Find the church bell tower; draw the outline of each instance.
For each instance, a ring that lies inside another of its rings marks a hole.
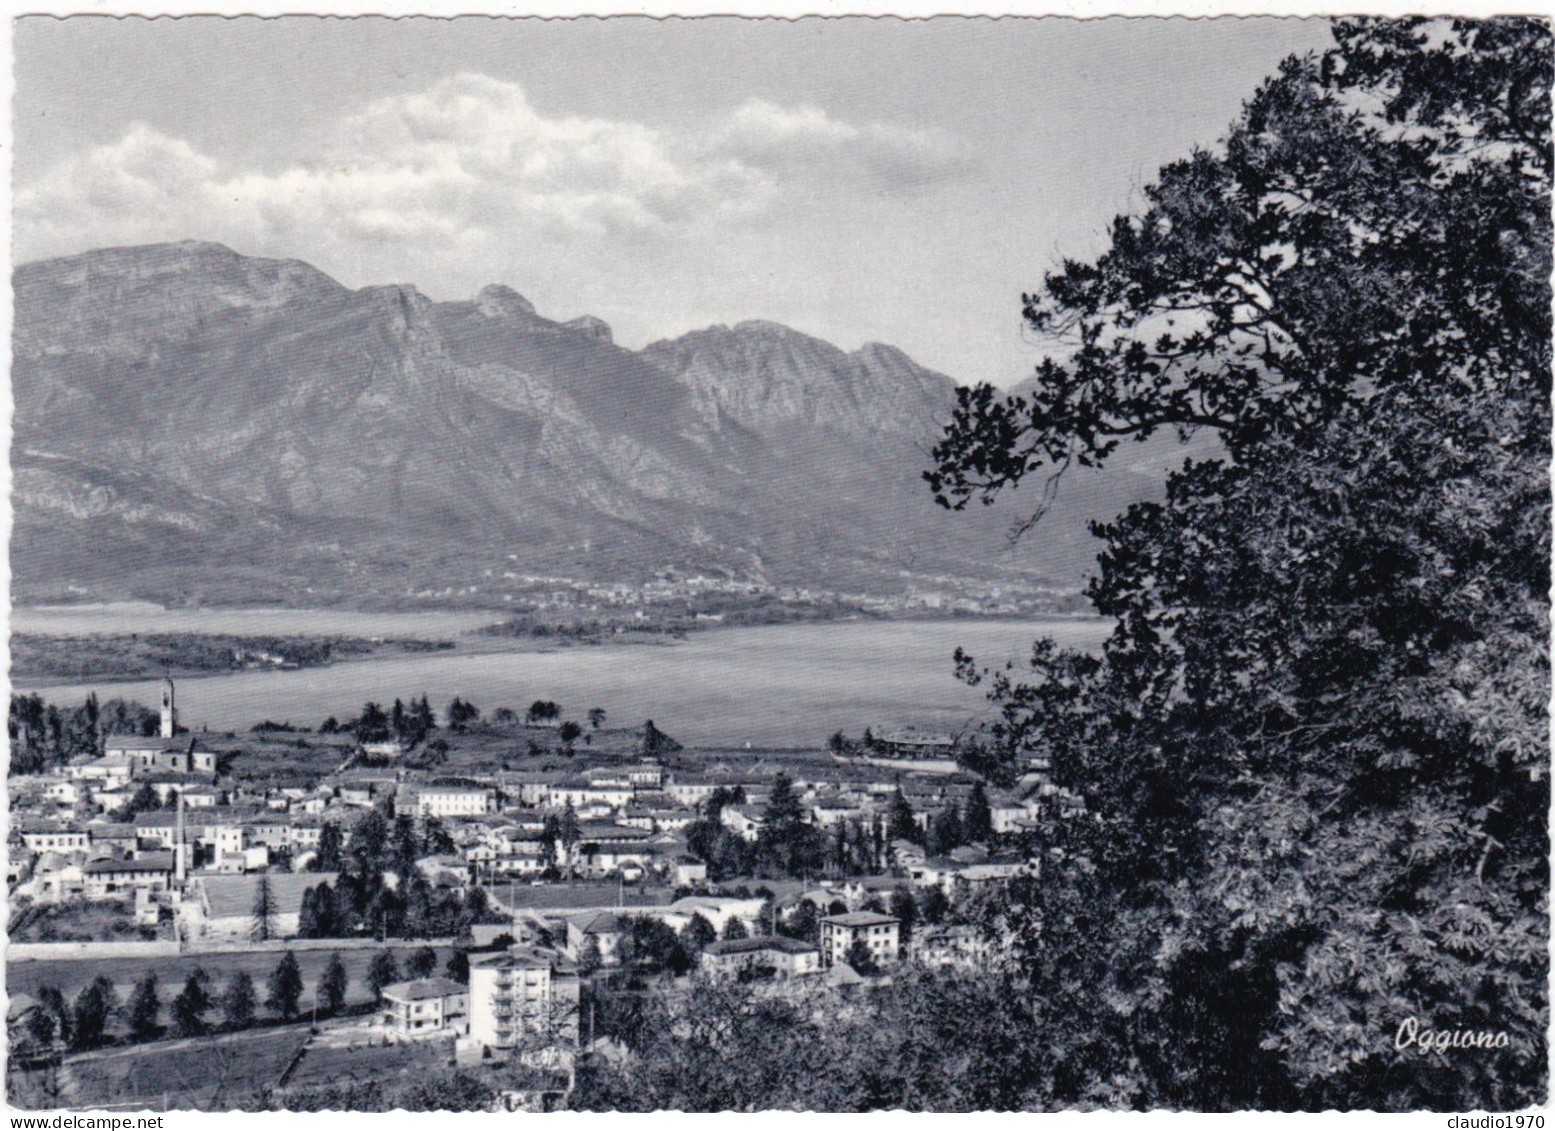
[[[160,735],[164,738],[173,738],[176,731],[176,712],[174,694],[174,684],[170,677],[164,677],[162,688],[160,722]]]

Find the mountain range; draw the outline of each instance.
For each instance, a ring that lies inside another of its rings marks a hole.
[[[113,248],[19,266],[14,275],[13,601],[143,599],[178,605],[386,605],[435,596],[501,606],[502,573],[634,582],[669,569],[849,591],[891,593],[935,575],[1073,586],[1093,563],[1096,546],[1085,526],[1159,490],[1155,477],[1118,470],[1068,482],[1048,518],[1020,544],[1007,543],[1017,506],[943,512],[921,481],[930,448],[953,403],[955,382],[884,344],[848,351],[772,322],[715,326],[635,351],[617,345],[602,319],[549,320],[511,288],[490,285],[469,301],[434,302],[407,284],[349,289],[304,262],[247,257],[209,242]]]

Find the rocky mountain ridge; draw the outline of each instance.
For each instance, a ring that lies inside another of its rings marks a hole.
[[[219,603],[381,603],[448,588],[499,604],[498,586],[480,583],[495,566],[601,580],[634,580],[669,567],[851,591],[899,591],[905,571],[1074,583],[1095,551],[1083,527],[1149,488],[1126,477],[1082,486],[1028,542],[1011,550],[1003,535],[1013,513],[949,515],[935,507],[919,477],[955,384],[889,346],[872,344],[851,353],[783,326],[759,321],[712,327],[635,351],[616,346],[608,323],[590,316],[553,322],[510,287],[490,285],[469,301],[434,302],[409,285],[347,288],[302,261],[251,258],[211,243],[105,249],[16,269],[13,596],[19,602],[88,597]]]

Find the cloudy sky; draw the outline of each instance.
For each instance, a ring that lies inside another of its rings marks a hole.
[[[1298,20],[575,21],[22,19],[15,27],[15,256],[21,262],[103,246],[192,238],[218,240],[244,253],[305,259],[351,286],[410,282],[435,299],[466,298],[491,281],[522,291],[550,318],[598,314],[629,347],[715,323],[764,317],[851,347],[886,341],[960,380],[1010,384],[1029,374],[1037,346],[1021,337],[1019,300],[1061,256],[1095,252],[1110,216],[1132,204],[1159,165],[1218,138],[1244,98],[1285,54],[1322,47],[1324,24]]]

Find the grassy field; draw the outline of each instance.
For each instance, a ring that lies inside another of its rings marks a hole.
[[[170,1109],[226,1110],[241,1097],[274,1085],[308,1036],[305,1024],[194,1040],[160,1042],[67,1058],[55,1074],[47,1070],[14,1071],[7,1077],[12,1105],[30,1109],[59,1107],[76,1110],[129,1105],[161,1109],[165,1101]]]
[[[232,974],[245,970],[253,979],[261,1000],[265,995],[265,982],[281,956],[280,950],[264,950],[216,954],[80,960],[43,960],[6,963],[7,992],[36,994],[40,987],[51,985],[61,990],[69,1001],[99,974],[111,978],[123,999],[127,1001],[135,983],[149,971],[157,973],[164,1008],[177,993],[192,970],[203,967],[213,980],[212,995],[220,995]],[[347,1003],[369,1001],[366,972],[378,948],[341,949],[340,953],[349,977]],[[333,953],[327,950],[295,950],[304,981],[303,1009],[310,1008],[313,989]],[[410,954],[423,944],[389,943],[402,972]],[[437,948],[439,975],[452,951],[448,947]]]
[[[413,1082],[430,1071],[451,1067],[453,1060],[452,1042],[445,1040],[334,1048],[319,1041],[308,1048],[287,1080],[287,1089],[310,1089],[334,1085],[345,1086],[375,1082],[389,1088]]]
[[[101,941],[131,941],[146,938],[171,937],[171,926],[140,928],[133,921],[132,905],[129,901],[88,903],[83,901],[54,905],[36,905],[15,924],[9,936],[10,942]]]

